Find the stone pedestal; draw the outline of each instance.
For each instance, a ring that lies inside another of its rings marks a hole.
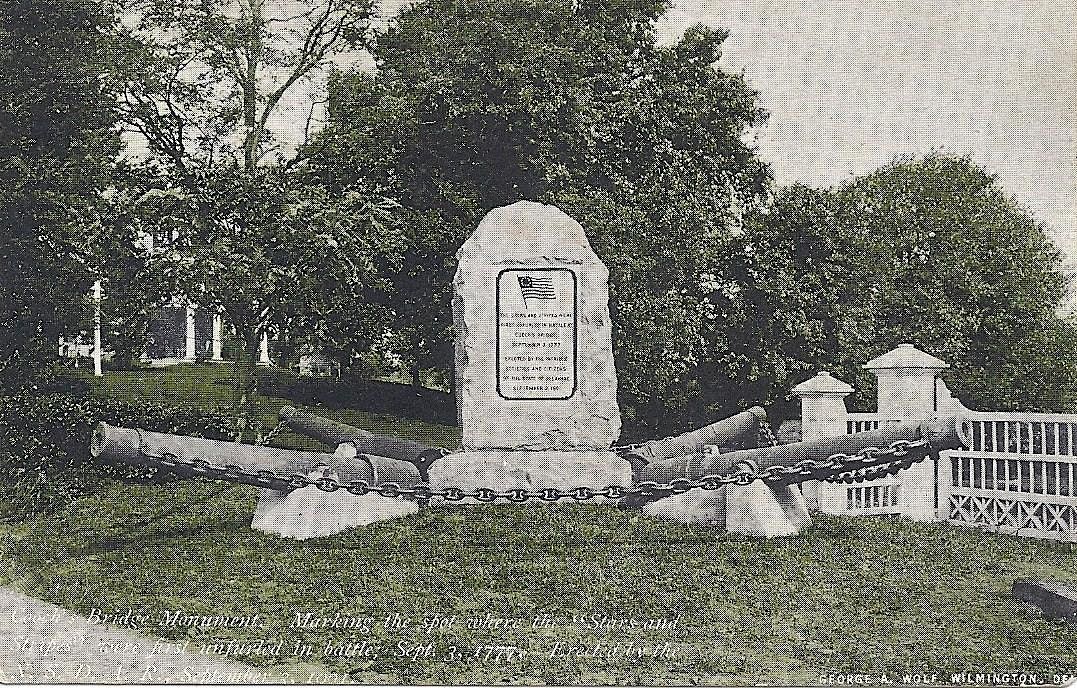
[[[326,492],[312,486],[286,492],[268,489],[261,491],[252,522],[252,528],[299,540],[333,535],[350,528],[408,515],[418,512],[418,505],[412,501],[373,494],[357,496],[342,490]],[[307,475],[313,479],[329,476],[339,480],[335,471],[321,467]]]
[[[693,490],[646,504],[642,509],[644,514],[690,524],[699,523],[725,528],[728,532],[767,537],[781,536],[798,534],[813,523],[800,490],[794,486],[770,487],[759,480],[747,486],[730,485],[716,490]]]
[[[430,484],[435,490],[453,487],[469,490],[488,488],[498,491],[516,489],[539,490],[550,488],[569,490],[583,486],[595,489],[603,489],[612,485],[627,487],[632,486],[632,468],[628,462],[609,451],[525,451],[488,449],[453,453],[439,459],[429,468]],[[604,498],[585,500],[592,503],[610,500]],[[572,503],[573,499],[561,499],[558,503]]]
[[[726,486],[716,490],[695,490],[657,500],[644,505],[641,511],[647,515],[690,524],[699,523],[721,527],[725,526],[727,503]]]

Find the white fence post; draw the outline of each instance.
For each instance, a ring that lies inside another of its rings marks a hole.
[[[94,312],[94,352],[93,356],[94,364],[94,375],[97,377],[103,377],[102,364],[102,283],[101,279],[97,279],[94,283],[93,288]]]
[[[936,378],[941,371],[949,367],[947,363],[918,349],[911,344],[901,344],[895,349],[868,362],[864,368],[873,372],[878,378],[878,416],[882,423],[932,419],[936,412],[937,397]],[[931,457],[902,472],[902,514],[911,519],[919,521],[935,521],[938,517],[936,511],[936,462]]]
[[[806,441],[819,438],[839,436],[847,433],[847,421],[848,415],[844,398],[854,390],[850,385],[831,376],[829,372],[823,371],[796,386],[792,390],[801,400],[802,439]],[[835,485],[812,480],[803,483],[802,489],[809,508],[818,509],[827,513],[840,513],[845,510],[843,485]]]
[[[187,305],[185,313],[185,354],[184,359],[188,361],[192,361],[196,359],[196,345],[195,322],[195,309],[193,305]]]

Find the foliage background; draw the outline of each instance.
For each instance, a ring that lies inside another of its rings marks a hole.
[[[675,44],[660,44],[654,24],[669,7],[663,0],[423,1],[386,24],[373,24],[370,4],[359,0],[304,0],[293,25],[263,12],[229,15],[229,0],[168,2],[148,0],[124,23],[115,8],[68,0],[3,0],[0,125],[10,136],[0,139],[1,323],[10,336],[0,346],[0,384],[13,388],[42,383],[54,361],[57,335],[89,327],[86,293],[94,275],[106,274],[105,333],[120,367],[134,365],[155,310],[175,295],[227,314],[248,365],[247,383],[233,401],[240,406],[256,391],[253,364],[262,333],[272,334],[282,363],[319,348],[363,370],[404,368],[415,383],[438,378],[452,386],[451,282],[457,248],[488,209],[525,198],[559,205],[581,222],[610,271],[615,353],[626,439],[677,432],[760,402],[778,419],[798,414],[788,389],[821,368],[857,386],[853,406],[868,409],[874,383],[861,364],[906,340],[952,363],[946,380],[971,408],[1067,411],[1077,405],[1077,343],[1072,319],[1057,315],[1067,283],[1044,227],[1003,191],[995,176],[964,158],[926,151],[829,189],[776,185],[753,142],[768,118],[746,78],[718,67],[726,32],[691,26]],[[328,82],[328,127],[288,152],[265,126],[291,88],[366,48],[375,69],[340,67]],[[117,159],[120,127],[146,135],[148,159]],[[174,238],[165,250],[146,250],[135,239],[146,232]],[[256,76],[234,69],[248,58]],[[289,44],[305,34],[313,43]]]
[[[93,428],[99,423],[215,439],[230,440],[236,435],[236,420],[227,415],[190,407],[126,402],[118,399],[96,397],[85,393],[52,391],[48,393],[32,393],[0,396],[0,518],[24,518],[36,513],[50,511],[115,479],[138,482],[174,480],[174,476],[152,469],[92,461],[88,449]]]
[[[101,29],[109,20],[103,8],[96,3],[73,0],[1,0],[0,5],[0,333],[0,388],[30,385],[36,378],[46,376],[56,357],[60,331],[76,329],[85,307],[85,296],[92,282],[89,270],[100,262],[100,255],[88,245],[88,239],[106,234],[99,217],[100,192],[109,184],[110,163],[118,151],[119,140],[113,127],[114,94],[108,76],[106,43]]]

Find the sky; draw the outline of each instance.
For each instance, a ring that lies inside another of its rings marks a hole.
[[[1052,237],[1065,253],[1071,270],[1077,265],[1077,3],[1072,0],[947,0],[929,3],[900,0],[851,1],[678,0],[659,26],[665,40],[675,40],[690,24],[701,23],[730,30],[720,65],[726,70],[744,73],[771,117],[757,138],[761,156],[772,165],[779,183],[801,182],[822,188],[874,170],[900,154],[932,151],[970,155],[975,162],[997,175],[1002,187],[1048,226]]]

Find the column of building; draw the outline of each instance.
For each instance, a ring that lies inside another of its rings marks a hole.
[[[187,305],[186,310],[185,351],[184,360],[193,362],[196,358],[195,307],[194,305]]]
[[[211,361],[219,361],[223,360],[222,354],[223,344],[222,346],[223,332],[223,319],[221,313],[218,312],[214,314],[212,321],[211,350]]]

